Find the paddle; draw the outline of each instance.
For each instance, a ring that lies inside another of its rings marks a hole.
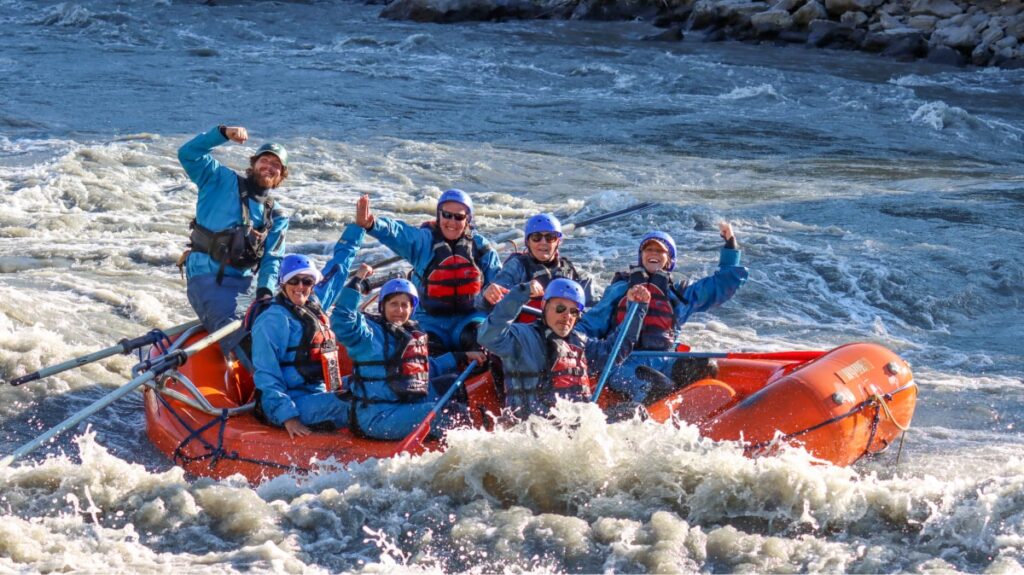
[[[241,326],[241,320],[235,320],[190,346],[142,363],[146,370],[139,374],[126,384],[63,421],[48,431],[19,448],[11,454],[0,459],[0,469],[7,467],[16,460],[33,451],[44,443],[77,424],[142,385],[156,378],[159,374],[184,364],[190,357],[235,331]]]
[[[622,322],[620,322],[618,333],[603,370],[601,374],[596,388],[591,400],[592,403],[596,403],[611,373],[615,368],[615,359],[624,340],[629,327],[639,308],[639,304],[631,300],[628,304],[625,316]]]
[[[444,407],[454,394],[460,386],[461,387],[472,371],[477,365],[477,361],[473,360],[438,401],[424,419],[403,441],[399,447],[398,452],[404,452],[419,446],[429,433],[431,423],[436,416]]]
[[[796,351],[776,352],[684,352],[662,351],[634,351],[631,355],[637,357],[660,357],[671,358],[712,359],[718,358],[727,359],[748,359],[790,361],[810,361],[818,358],[828,352],[811,350],[800,350]]]
[[[599,215],[563,226],[563,235],[566,235],[577,229],[605,221],[623,215],[645,211],[658,205],[657,203],[651,202],[642,202],[615,211]],[[494,244],[499,245],[516,238],[523,234],[521,230],[510,230],[488,239]],[[396,263],[401,261],[405,258],[396,255],[370,264],[369,265],[375,269]]]
[[[195,320],[164,330],[153,330],[142,336],[132,339],[123,338],[118,344],[96,352],[49,367],[37,371],[14,379],[9,382],[11,386],[17,386],[53,375],[71,369],[82,366],[119,353],[127,355],[132,351],[146,345],[152,345],[167,338],[177,335],[200,324],[199,320]]]

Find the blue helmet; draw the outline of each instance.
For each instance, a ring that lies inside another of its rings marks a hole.
[[[409,281],[402,278],[396,278],[388,281],[381,287],[378,298],[378,312],[383,313],[385,301],[391,296],[397,294],[405,294],[409,296],[414,310],[417,306],[419,301],[418,292],[415,286]]]
[[[550,299],[555,297],[569,299],[575,303],[580,311],[584,310],[585,302],[585,297],[583,288],[579,283],[567,278],[557,278],[549,283],[545,291],[543,298],[544,304]]]
[[[279,272],[279,285],[283,285],[292,278],[298,275],[309,275],[313,277],[318,284],[322,280],[322,276],[320,272],[307,256],[296,254],[289,254],[283,258]]]
[[[560,221],[554,215],[543,213],[532,217],[525,223],[525,234],[528,238],[530,234],[538,232],[552,232],[557,233],[561,238],[562,232]]]
[[[468,194],[461,190],[457,189],[450,189],[442,193],[437,202],[437,206],[438,216],[440,216],[440,206],[447,202],[455,202],[461,204],[466,207],[470,221],[473,216],[473,204],[471,199]]]
[[[651,240],[657,241],[665,247],[669,254],[669,265],[666,271],[672,271],[676,263],[676,245],[672,237],[667,233],[659,231],[654,231],[644,235],[640,242],[640,246],[638,250],[638,264],[643,265],[642,256],[643,246]]]

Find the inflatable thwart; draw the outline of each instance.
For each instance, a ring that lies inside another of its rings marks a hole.
[[[742,441],[748,456],[766,455],[784,444],[800,445],[817,458],[845,467],[866,455],[884,450],[911,424],[918,391],[908,364],[886,348],[872,343],[854,343],[826,352],[801,352],[760,354],[774,359],[720,358],[717,379],[702,379],[648,406],[649,417],[662,423],[677,419],[698,426],[702,434],[712,439]],[[361,461],[370,458],[388,458],[400,452],[401,441],[379,441],[358,436],[347,429],[324,431],[291,440],[285,430],[259,422],[252,412],[254,391],[251,376],[238,366],[226,364],[218,348],[210,347],[191,357],[185,364],[147,385],[144,402],[150,442],[193,475],[220,478],[241,474],[254,484],[283,473],[308,471],[313,460]],[[474,426],[492,426],[501,404],[495,374],[487,372],[472,377],[465,383]],[[206,333],[196,327],[178,337],[170,347],[155,346],[150,353],[151,359],[202,338]],[[602,408],[614,407],[617,398],[606,392],[601,401]],[[437,442],[428,442],[415,450],[440,448]],[[346,357],[342,363],[343,373],[352,368]]]

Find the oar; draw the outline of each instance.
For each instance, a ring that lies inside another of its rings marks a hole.
[[[800,350],[796,351],[774,352],[682,352],[660,351],[634,351],[631,355],[637,357],[691,358],[689,359],[713,359],[717,358],[728,359],[752,359],[786,361],[810,361],[818,358],[828,352],[811,350]]]
[[[11,380],[10,385],[17,386],[53,375],[71,369],[82,366],[119,353],[128,354],[132,351],[146,345],[152,345],[166,338],[177,335],[200,324],[199,320],[195,320],[164,330],[153,330],[142,336],[132,339],[124,338],[115,345],[99,351],[49,367],[37,371]]]
[[[642,202],[615,211],[599,215],[563,226],[563,234],[568,234],[577,229],[605,221],[623,215],[645,211],[658,205],[656,202]],[[493,243],[499,245],[516,238],[522,234],[522,230],[510,230],[487,239]],[[370,264],[374,269],[401,262],[404,258],[396,255]]]
[[[638,302],[632,301],[628,304],[624,319],[620,324],[617,336],[603,370],[599,378],[598,383],[590,402],[596,403],[611,373],[615,368],[615,361],[616,357],[639,307]]]
[[[11,454],[0,459],[0,469],[8,467],[13,462],[29,453],[66,430],[75,426],[80,422],[164,372],[184,364],[188,358],[237,330],[241,325],[241,320],[235,320],[203,338],[185,349],[181,349],[142,363],[146,369],[130,381],[62,422],[48,431],[24,445]]]
[[[439,412],[440,412],[477,365],[477,361],[473,360],[467,367],[458,377],[448,390],[437,402],[421,423],[405,438],[399,447],[399,452],[404,452],[419,446],[428,434],[430,430],[430,424]]]

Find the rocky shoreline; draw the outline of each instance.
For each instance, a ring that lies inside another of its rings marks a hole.
[[[1024,0],[769,0],[447,0],[390,0],[382,10],[381,16],[393,19],[441,23],[524,19],[645,20],[665,30],[644,39],[678,42],[689,35],[706,41],[734,40],[806,45],[821,48],[861,50],[903,60],[925,59],[942,64],[1024,68]]]

